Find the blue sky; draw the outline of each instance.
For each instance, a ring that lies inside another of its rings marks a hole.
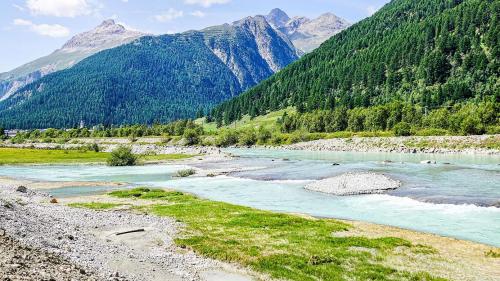
[[[281,8],[291,16],[302,16],[315,17],[326,12],[332,12],[352,22],[358,21],[372,14],[389,0],[282,0],[1,0],[0,5],[0,55],[0,72],[4,72],[37,58],[48,54],[58,48],[73,35],[93,28],[105,19],[112,18],[130,28],[156,34],[161,34],[186,31],[192,29],[200,29],[205,27],[234,21],[249,15],[266,14],[273,8]]]

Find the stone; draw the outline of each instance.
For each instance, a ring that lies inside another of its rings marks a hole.
[[[57,202],[59,201],[55,198],[52,198],[50,201],[50,203],[55,204],[59,203]]]
[[[27,187],[23,186],[18,186],[16,190],[17,192],[26,193],[27,193]]]

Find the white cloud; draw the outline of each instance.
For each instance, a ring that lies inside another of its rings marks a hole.
[[[74,17],[84,15],[88,15],[94,13],[98,9],[100,5],[96,2],[92,0],[26,0],[26,7],[30,10],[32,14],[36,15],[40,15],[62,17]]]
[[[23,26],[28,26],[32,25],[32,22],[27,20],[21,19],[15,19],[13,22],[14,25]]]
[[[194,11],[189,14],[192,16],[202,18],[206,16],[207,15],[203,12],[198,10],[196,11]]]
[[[371,5],[367,7],[366,10],[369,16],[371,16],[376,13],[379,9],[379,7],[376,7]]]
[[[40,35],[52,37],[56,38],[59,37],[66,37],[70,34],[70,30],[67,28],[61,25],[57,24],[35,24],[32,22],[28,20],[20,19],[15,19],[13,22],[14,25],[19,26],[24,26],[29,27],[30,30]]]
[[[203,7],[207,8],[215,4],[225,4],[231,2],[231,0],[185,0],[185,3],[191,5],[199,5]]]
[[[25,9],[25,8],[21,6],[16,4],[12,4],[13,7],[20,11],[24,11]]]
[[[173,20],[184,16],[184,12],[171,8],[166,11],[160,14],[154,16],[155,19],[160,22],[165,22]]]

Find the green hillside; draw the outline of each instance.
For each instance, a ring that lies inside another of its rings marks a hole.
[[[357,114],[352,108],[372,107],[367,114],[373,114],[368,118],[381,119],[376,129],[387,129],[403,120],[403,114],[398,114],[387,124],[392,107],[415,116],[425,116],[430,112],[454,115],[461,110],[465,113],[475,108],[486,108],[494,113],[477,117],[483,125],[497,125],[500,94],[500,1],[484,0],[393,0],[373,16],[356,24],[328,41],[315,51],[238,97],[224,103],[213,110],[213,116],[220,123],[229,124],[245,115],[256,116],[294,105],[301,112],[339,111],[337,115],[344,119],[336,130],[348,129],[347,111]],[[410,125],[425,126],[421,119],[414,119]],[[464,103],[475,103],[475,107],[465,106]]]
[[[298,58],[294,47],[271,27],[262,16],[249,17],[235,23],[212,27],[201,31],[189,31],[181,34],[143,37],[129,44],[101,52],[82,61],[69,69],[51,74],[26,86],[4,101],[0,102],[0,125],[9,128],[45,128],[50,127],[61,128],[76,127],[82,119],[86,125],[110,125],[163,123],[204,114],[220,103],[237,95],[260,82]]]

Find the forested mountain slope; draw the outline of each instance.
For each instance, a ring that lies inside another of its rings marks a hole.
[[[202,105],[213,105],[240,91],[239,83],[234,75],[207,47],[201,34],[187,36],[181,35],[168,35],[157,37],[143,37],[132,43],[102,52],[84,60],[72,68],[51,74],[28,86],[0,104],[0,120],[9,127],[27,128],[64,127],[76,126],[82,119],[87,124],[151,123],[155,121],[165,121],[192,115]]]
[[[299,112],[323,109],[367,107],[398,101],[403,103],[421,106],[422,110],[449,106],[466,101],[476,102],[481,101],[499,102],[500,90],[499,70],[500,66],[500,1],[487,0],[393,0],[374,15],[333,37],[319,48],[240,96],[222,104],[213,111],[213,115],[221,122],[229,123],[246,114],[254,116],[295,105]]]
[[[201,31],[191,31],[180,34],[151,37],[143,37],[129,44],[101,52],[86,59],[69,69],[51,74],[21,89],[8,99],[0,103],[0,125],[9,128],[75,127],[83,120],[87,125],[105,124],[114,125],[138,123],[149,124],[156,122],[166,122],[183,118],[193,118],[199,110],[207,111],[221,102],[233,97],[271,75],[298,58],[296,51],[287,38],[272,28],[263,17],[250,17],[235,23],[214,27]]]

